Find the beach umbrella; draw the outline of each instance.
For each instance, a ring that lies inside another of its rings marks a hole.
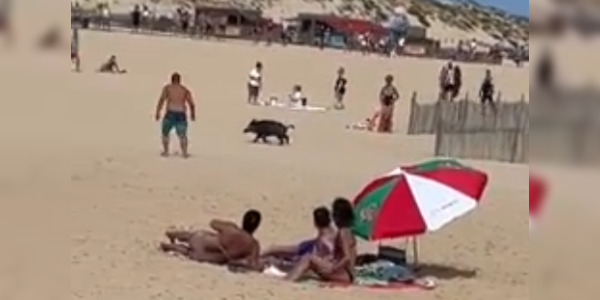
[[[429,232],[437,231],[446,225],[476,208],[484,192],[488,179],[485,173],[466,166],[454,160],[446,159],[439,159],[412,166],[397,168],[387,174],[376,178],[363,189],[354,200],[355,210],[357,218],[353,228],[355,235],[364,239],[373,241],[417,236]]]
[[[534,224],[535,220],[539,214],[542,204],[545,192],[545,188],[543,184],[540,179],[536,178],[537,177],[530,176],[529,181],[529,230],[531,231]]]

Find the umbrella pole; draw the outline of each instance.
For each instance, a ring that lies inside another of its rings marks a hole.
[[[414,263],[414,267],[417,268],[419,267],[419,254],[418,239],[419,238],[415,237],[413,239],[413,249]]]

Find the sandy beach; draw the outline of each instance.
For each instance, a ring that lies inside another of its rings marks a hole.
[[[247,208],[261,209],[265,220],[257,236],[264,245],[294,241],[311,234],[310,212],[316,206],[330,203],[335,196],[351,197],[372,177],[398,165],[416,162],[432,157],[433,137],[405,137],[410,95],[416,90],[423,101],[435,99],[437,74],[444,62],[403,58],[394,60],[303,48],[259,47],[244,43],[203,42],[180,39],[82,32],[83,74],[68,72],[59,55],[45,55],[33,61],[24,58],[0,59],[7,66],[27,65],[16,72],[0,68],[2,79],[14,78],[14,83],[4,87],[5,97],[0,115],[0,131],[8,148],[0,160],[0,194],[7,218],[21,214],[44,217],[58,232],[70,232],[70,298],[89,300],[156,299],[323,299],[330,297],[346,300],[370,299],[529,300],[529,238],[523,206],[527,199],[528,167],[487,162],[467,162],[489,173],[491,181],[483,203],[474,213],[434,235],[421,239],[421,253],[425,272],[440,279],[436,291],[376,292],[359,288],[330,290],[308,285],[294,285],[255,275],[236,275],[219,268],[187,262],[160,253],[156,247],[168,225],[191,225],[202,228],[214,217],[238,220]],[[177,157],[166,159],[159,157],[159,125],[152,118],[161,87],[173,71],[178,71],[197,98],[198,120],[190,125],[191,157],[188,161]],[[265,95],[285,96],[294,84],[303,84],[311,104],[327,106],[333,102],[331,91],[336,69],[344,65],[349,77],[348,109],[343,112],[309,113],[262,107],[250,107],[245,104],[245,87],[248,71],[258,59],[265,64]],[[394,74],[403,97],[397,110],[396,134],[386,136],[347,130],[344,125],[362,120],[373,111],[384,74]],[[251,144],[241,131],[251,118],[274,118],[297,125],[289,147],[273,147]],[[529,91],[529,70],[500,65],[491,68],[504,98],[517,100]],[[487,66],[463,65],[465,90],[474,96]],[[116,76],[95,74],[94,70],[111,54],[117,55],[129,74]],[[69,206],[68,220],[49,217],[48,211]],[[18,287],[12,287],[15,299],[38,299]],[[47,276],[51,266],[40,271],[38,266],[21,272]],[[1,254],[0,262],[9,264],[12,254]],[[49,291],[36,289],[46,299],[54,299]],[[22,256],[41,257],[41,253],[19,252]],[[14,249],[30,248],[25,242]],[[29,68],[44,63],[42,70]],[[38,85],[27,86],[33,79]]]

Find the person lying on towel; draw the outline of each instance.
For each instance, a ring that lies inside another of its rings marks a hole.
[[[200,231],[170,230],[165,233],[170,242],[160,244],[161,250],[167,253],[172,253],[179,254],[191,260],[203,263],[208,263],[218,265],[230,265],[242,267],[248,270],[262,272],[263,266],[260,260],[260,245],[253,235],[260,225],[262,219],[260,212],[254,210],[250,210],[243,215],[242,227],[228,221],[216,220],[211,221],[210,226],[213,231]]]

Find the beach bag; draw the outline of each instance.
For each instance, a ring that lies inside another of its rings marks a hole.
[[[396,248],[388,246],[380,246],[378,250],[378,259],[388,261],[397,265],[399,265],[403,266],[407,265],[407,255],[406,250]]]

